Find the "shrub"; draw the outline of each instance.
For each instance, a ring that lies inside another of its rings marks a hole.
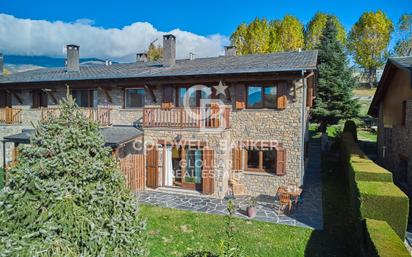
[[[16,166],[10,170],[9,183],[0,194],[0,256],[146,256],[144,233],[144,224],[139,217],[136,198],[125,186],[124,180],[111,153],[111,149],[104,147],[104,141],[97,123],[89,122],[78,109],[73,99],[70,97],[60,103],[61,114],[36,125],[31,144],[21,148]]]
[[[377,220],[370,219],[366,219],[366,226],[368,233],[369,238],[368,238],[371,242],[370,247],[367,251],[367,256],[380,256],[403,257],[409,257],[410,255],[404,244],[402,240],[399,240],[398,236],[391,228],[386,222]]]
[[[363,221],[366,219],[375,219],[385,223],[396,237],[390,236],[384,240],[391,240],[391,242],[387,242],[386,246],[397,246],[396,251],[404,252],[403,240],[405,233],[408,219],[409,203],[408,197],[397,187],[393,183],[392,174],[385,169],[377,165],[366,156],[358,146],[352,136],[352,131],[347,131],[342,134],[341,154],[340,158],[343,166],[346,171],[352,210],[352,214],[357,222],[356,226],[357,234],[357,238],[361,243],[361,245],[367,244],[364,239],[366,235],[370,236],[372,245],[367,247],[375,249],[375,247],[381,247],[382,242],[375,242],[379,237],[383,237],[383,234],[376,234],[384,231],[379,228],[372,230],[376,227],[371,228],[373,221],[366,225],[366,231]],[[390,254],[391,255],[378,255],[381,256],[399,256]]]
[[[400,238],[404,238],[407,226],[409,205],[408,204],[409,200],[401,190],[392,183],[382,182],[356,181],[358,186],[361,200],[361,213],[362,217],[386,221],[399,236]]]

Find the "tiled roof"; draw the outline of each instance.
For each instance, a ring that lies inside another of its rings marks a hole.
[[[390,58],[391,61],[401,66],[401,67],[408,68],[412,68],[412,56],[408,56],[406,57],[394,57]]]
[[[114,127],[101,128],[101,132],[105,140],[105,146],[109,146],[113,148],[117,148],[120,144],[125,143],[144,134],[143,131],[131,126],[112,126]],[[30,138],[35,131],[32,129],[25,129],[20,133],[4,137],[4,141],[5,140],[9,142],[13,142],[25,144],[30,144]]]
[[[211,75],[274,72],[316,69],[317,59],[317,50],[313,51],[289,52],[266,54],[257,54],[241,56],[224,56],[209,58],[200,58],[193,60],[177,60],[175,65],[168,67],[164,67],[161,63],[155,62],[127,63],[107,65],[80,66],[80,72],[67,72],[65,67],[55,68],[46,68],[23,72],[12,74],[5,76],[0,76],[0,84],[63,81],[102,79],[137,78],[152,78],[176,76]]]

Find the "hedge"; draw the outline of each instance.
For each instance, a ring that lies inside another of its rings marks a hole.
[[[392,183],[382,182],[357,181],[357,185],[359,190],[361,201],[361,213],[362,217],[386,221],[399,236],[400,238],[404,238],[407,226],[409,206],[409,200],[399,188]]]
[[[351,130],[343,133],[341,137],[341,161],[346,173],[351,201],[352,215],[357,222],[356,224],[357,236],[361,246],[363,255],[369,255],[369,249],[374,249],[372,256],[405,256],[409,256],[408,252],[403,242],[407,225],[409,208],[409,201],[407,196],[396,186],[393,183],[392,173],[376,164],[367,157],[358,146],[352,135],[353,131]],[[390,254],[383,250],[386,247],[397,248],[391,250]],[[391,233],[385,234],[380,233],[387,233],[388,228]],[[401,254],[393,255],[398,252]]]
[[[366,227],[369,235],[369,239],[372,243],[366,253],[367,256],[383,256],[406,257],[410,257],[409,253],[404,244],[399,238],[397,234],[396,234],[386,222],[377,220],[370,219],[366,219]]]

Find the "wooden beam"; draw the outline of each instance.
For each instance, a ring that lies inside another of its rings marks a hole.
[[[23,104],[23,102],[21,98],[16,91],[12,90],[10,91],[9,91],[17,100],[19,103],[19,104]]]
[[[113,102],[112,98],[109,93],[108,90],[112,90],[109,88],[109,89],[106,87],[99,87],[99,88],[103,93],[105,95],[106,101],[107,99],[109,103],[112,104],[113,104]]]
[[[153,88],[150,86],[146,84],[144,87],[147,92],[149,92],[150,95],[153,102],[156,103],[157,103],[156,97],[153,91]]]
[[[54,104],[58,104],[58,100],[57,99],[53,93],[55,92],[55,89],[50,89],[46,88],[48,89],[43,89],[43,93],[44,91],[52,100]]]

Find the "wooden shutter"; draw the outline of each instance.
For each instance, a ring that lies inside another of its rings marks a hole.
[[[237,171],[241,171],[243,167],[242,163],[243,157],[242,159],[242,154],[243,152],[241,148],[233,148],[232,151],[232,170]]]
[[[157,147],[153,146],[147,146],[148,150],[147,151],[146,159],[147,169],[147,179],[146,183],[147,187],[153,188],[157,188],[158,186],[158,156]]]
[[[285,109],[287,104],[287,100],[288,86],[286,82],[279,82],[277,85],[277,108],[280,109]]]
[[[246,103],[245,104],[246,94],[246,88],[244,84],[240,84],[235,86],[236,92],[236,109],[239,110],[245,109]]]
[[[203,159],[202,180],[202,190],[204,194],[213,194],[214,192],[214,151],[210,149],[204,147],[203,152]]]
[[[171,86],[166,85],[166,86],[163,87],[163,95],[162,108],[167,109],[169,109],[173,107],[173,94],[174,88]]]
[[[41,92],[40,103],[41,107],[47,107],[48,105],[48,94],[46,92],[42,91]]]
[[[11,107],[12,105],[11,94],[9,92],[5,91],[0,91],[0,108]]]
[[[277,147],[279,148],[275,148],[275,161],[276,175],[281,176],[285,175],[286,173],[286,149],[282,147]]]
[[[307,96],[306,101],[307,99],[306,105],[307,107],[311,107],[313,106],[314,96],[314,76],[311,76],[307,78]]]
[[[40,100],[41,96],[40,95],[40,91],[38,90],[33,90],[32,93],[32,108],[39,108],[40,106]]]

